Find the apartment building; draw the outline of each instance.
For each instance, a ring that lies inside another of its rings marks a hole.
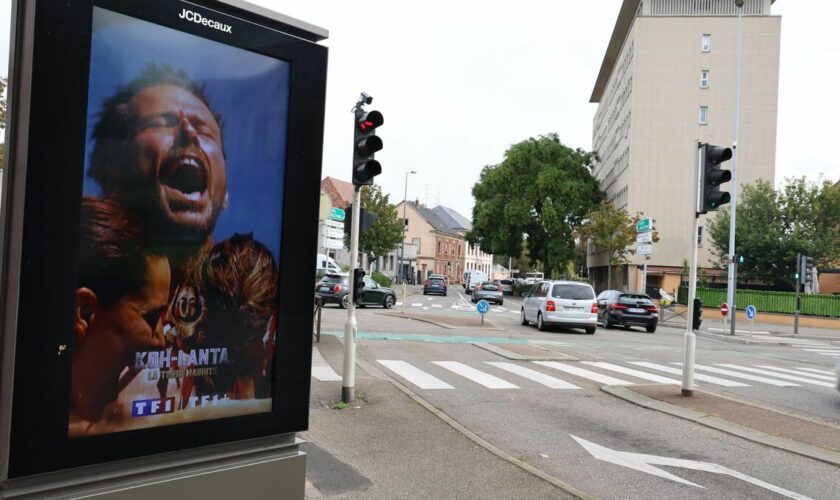
[[[692,234],[697,142],[728,146],[733,144],[735,115],[738,12],[734,0],[624,0],[589,101],[599,105],[593,120],[592,148],[600,155],[594,173],[609,200],[619,208],[653,218],[660,238],[649,258],[648,286],[673,291],[678,286],[684,263],[690,256],[692,243],[699,246],[699,265],[710,279],[726,281],[725,271],[713,269],[713,258],[705,230],[709,216],[701,216],[698,234]],[[781,18],[770,14],[773,0],[745,0],[741,12],[742,33],[738,157],[738,185],[750,184],[763,179],[774,183]],[[636,254],[628,265],[613,270],[613,287],[638,290],[642,282],[641,269],[644,257]],[[590,245],[586,258],[596,289],[607,288],[607,255]],[[732,191],[730,182],[722,188]]]

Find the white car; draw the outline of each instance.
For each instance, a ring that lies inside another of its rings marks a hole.
[[[590,284],[568,281],[542,281],[535,284],[524,297],[521,312],[521,325],[527,325],[534,321],[541,332],[552,325],[576,328],[584,328],[587,334],[595,334],[597,324],[598,308],[594,291]]]

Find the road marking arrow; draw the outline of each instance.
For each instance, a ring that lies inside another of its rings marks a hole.
[[[704,489],[707,488],[683,479],[654,466],[658,465],[683,468],[727,475],[790,498],[806,500],[810,498],[773,485],[731,469],[712,463],[619,451],[604,447],[575,436],[569,435],[574,439],[596,459],[622,466],[680,483]]]

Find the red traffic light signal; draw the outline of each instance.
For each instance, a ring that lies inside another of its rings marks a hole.
[[[361,103],[356,107],[355,116],[354,141],[352,181],[355,186],[372,185],[374,177],[380,174],[382,170],[380,163],[374,159],[374,154],[383,148],[382,139],[375,135],[375,130],[384,123],[383,115],[377,111],[364,112],[361,108]]]

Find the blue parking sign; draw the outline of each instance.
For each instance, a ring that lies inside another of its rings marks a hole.
[[[476,309],[478,313],[483,315],[484,314],[489,311],[489,303],[485,300],[481,299],[483,300],[478,301],[477,306],[476,304]]]
[[[756,315],[756,309],[754,305],[748,305],[746,309],[746,315],[748,319],[754,319]]]

